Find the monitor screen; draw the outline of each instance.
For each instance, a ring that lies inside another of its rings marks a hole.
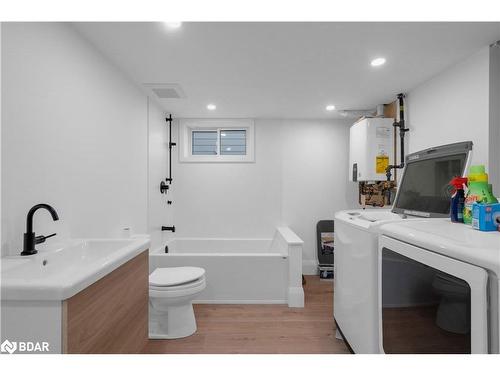
[[[392,211],[410,213],[406,211],[415,211],[421,213],[437,214],[439,216],[444,216],[449,214],[450,210],[450,190],[449,183],[453,177],[463,175],[464,170],[468,154],[463,152],[455,155],[448,155],[420,160],[414,160],[407,163],[395,203]]]

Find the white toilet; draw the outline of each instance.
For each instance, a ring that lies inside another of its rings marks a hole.
[[[205,271],[203,268],[193,267],[173,267],[169,268],[157,268],[149,275],[149,339],[174,339],[186,337],[195,333],[197,328],[192,303],[193,299],[206,288]]]
[[[464,281],[453,276],[440,272],[436,274],[432,284],[434,289],[435,293],[441,297],[436,317],[436,324],[441,328],[449,332],[460,334],[466,334],[470,332],[470,295],[471,293],[469,285]]]

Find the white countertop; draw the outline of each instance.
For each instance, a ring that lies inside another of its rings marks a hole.
[[[423,219],[419,220],[403,221],[385,224],[380,227],[380,233],[389,237],[403,241],[434,252],[484,268],[493,272],[500,277],[500,232],[484,232],[473,229],[471,226],[458,223],[453,223],[448,220]]]
[[[149,248],[150,244],[149,238],[140,237],[128,239],[72,239],[48,246],[35,255],[25,256],[10,256],[1,258],[1,300],[66,300],[81,291]]]

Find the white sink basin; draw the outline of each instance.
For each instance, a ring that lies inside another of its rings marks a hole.
[[[68,240],[55,245],[49,245],[37,254],[29,256],[9,256],[1,259],[1,300],[65,300],[76,294],[145,250],[149,248],[150,242],[148,238],[133,238],[131,239],[102,239]]]

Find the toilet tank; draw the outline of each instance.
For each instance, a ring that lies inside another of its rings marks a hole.
[[[390,164],[394,164],[393,156],[394,152],[393,143],[393,118],[362,118],[352,125],[350,129],[349,154],[349,181],[384,181],[387,179],[385,169]]]

